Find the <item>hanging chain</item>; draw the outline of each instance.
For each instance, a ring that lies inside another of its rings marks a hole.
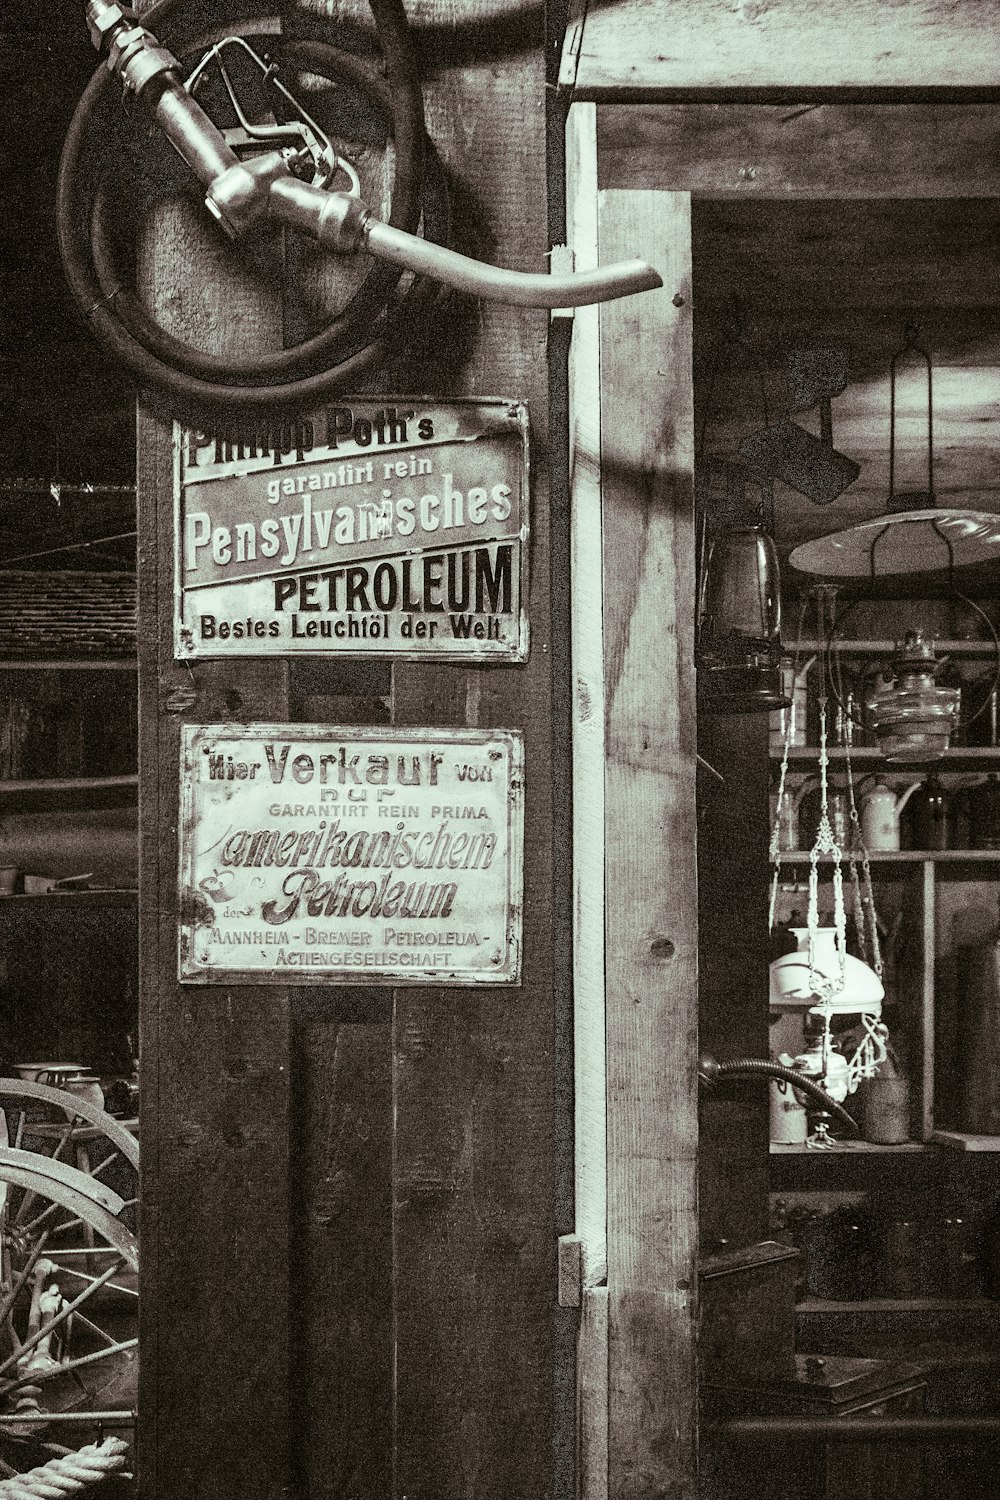
[[[774,819],[772,824],[769,848],[769,858],[772,868],[772,875],[769,901],[768,932],[773,932],[781,868],[781,834],[782,814],[786,792],[786,784],[789,762],[789,754],[794,721],[795,694],[798,677],[802,638],[808,599],[801,600],[795,647],[792,660],[792,701],[786,713],[785,728]]]
[[[883,968],[871,876],[869,852],[862,833],[855,795],[849,739],[845,743],[845,763],[851,827],[849,855],[851,877],[854,899],[856,927],[863,960],[869,962],[867,932],[871,941],[871,965],[880,980]],[[888,1029],[883,1021],[864,1011],[861,1016],[865,1034],[848,1063],[848,1090],[853,1094],[863,1078],[871,1078],[887,1056]],[[864,888],[863,895],[857,872],[857,851],[861,852]]]
[[[821,1003],[828,1003],[845,987],[846,929],[846,912],[843,887],[842,852],[835,839],[829,816],[828,791],[827,708],[828,701],[824,693],[819,702],[820,734],[820,814],[817,832],[810,854],[810,867],[807,924],[809,940],[809,983],[811,992],[820,998]],[[829,854],[833,861],[834,916],[840,975],[824,977],[817,971],[815,962],[816,940],[819,930],[818,869],[820,854]]]

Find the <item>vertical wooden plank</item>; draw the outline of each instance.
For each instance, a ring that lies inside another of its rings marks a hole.
[[[608,1500],[608,1288],[596,1287],[584,1291],[577,1347],[577,1405],[578,1471],[577,1500]]]
[[[695,1495],[695,1352],[697,1088],[697,917],[695,783],[693,424],[691,367],[690,202],[686,194],[605,190],[598,199],[601,261],[640,254],[660,268],[663,289],[601,309],[601,466],[603,494],[605,675],[607,756],[605,789],[608,1156],[609,1492],[613,1500],[686,1499]]]
[[[551,661],[547,472],[546,314],[455,299],[422,354],[419,389],[438,396],[514,396],[528,403],[532,438],[531,655],[525,666],[479,668],[401,664],[394,670],[394,723],[522,728],[526,748],[523,984],[500,991],[399,990],[394,999],[394,1207],[396,1412],[394,1493],[397,1500],[545,1500],[553,1490],[553,1328],[556,1315],[556,1239],[553,1210],[554,1100],[552,969]],[[544,60],[540,33],[503,59],[501,81],[492,60],[450,62],[446,28],[523,14],[515,4],[447,2],[435,8],[435,24],[422,49],[429,129],[455,185],[459,242],[491,262],[528,270],[546,267]]]
[[[934,1129],[935,1067],[935,1010],[936,950],[936,898],[935,865],[931,859],[922,864],[922,934],[923,952],[920,1025],[921,1047],[921,1094],[920,1139],[929,1141]]]
[[[177,981],[179,743],[181,722],[253,721],[286,718],[286,675],[282,664],[251,661],[180,666],[172,660],[173,521],[171,425],[165,413],[146,405],[139,418],[140,768],[141,823],[140,950],[142,1138],[141,1391],[140,1472],[144,1493],[234,1500],[249,1493],[276,1500],[288,1487],[288,1253],[289,1015],[287,993],[268,989],[180,986]],[[220,276],[208,226],[198,224],[188,207],[172,204],[159,208],[145,245],[140,275],[158,315],[178,333],[219,349],[262,347],[279,326],[279,289],[256,280],[245,259],[242,279],[224,257]]]
[[[294,1158],[299,1168],[293,1190],[293,1329],[296,1355],[293,1390],[298,1413],[294,1428],[297,1491],[311,1500],[386,1500],[391,1491],[392,1425],[391,1049],[390,996],[386,991],[342,990],[296,999]]]
[[[573,727],[573,800],[575,1138],[576,1230],[582,1241],[584,1285],[603,1283],[607,1273],[607,1236],[604,920],[605,875],[603,586],[600,454],[601,431],[599,309],[594,305],[575,311],[570,357],[570,441]],[[577,270],[591,269],[598,263],[596,106],[572,105],[567,122],[567,231]]]
[[[768,868],[764,858],[769,836],[768,785],[762,771],[768,755],[768,715],[703,714],[699,725],[698,752],[725,777],[724,784],[704,772],[701,778],[698,829],[699,926],[698,931],[699,1050],[721,1058],[769,1056],[768,994]],[[763,1240],[767,1229],[769,1121],[768,1090],[755,1085],[745,1090],[707,1091],[700,1103],[699,1170],[699,1234],[702,1253],[711,1253],[724,1237],[733,1248]]]
[[[391,995],[387,989],[332,988],[297,992],[294,1005],[292,1159],[296,1167],[291,1191],[291,1387],[294,1490],[310,1500],[389,1500],[392,1486],[392,1086]],[[291,663],[289,709],[294,720],[340,725],[387,722],[391,670],[386,660],[309,657]]]

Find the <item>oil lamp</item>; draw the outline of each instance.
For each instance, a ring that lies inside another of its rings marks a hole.
[[[728,504],[715,510],[714,534],[710,536],[707,515],[704,522],[700,587],[697,658],[699,705],[710,712],[767,712],[789,706],[790,700],[783,690],[780,665],[781,641],[780,573],[776,548],[766,524],[767,501],[749,502],[735,466],[726,465],[729,481]]]
[[[961,700],[961,688],[938,685],[935,678],[944,663],[935,656],[933,644],[919,630],[908,632],[890,662],[891,681],[870,693],[865,701],[869,722],[887,761],[927,761],[941,757],[948,749],[951,735],[958,723]]]

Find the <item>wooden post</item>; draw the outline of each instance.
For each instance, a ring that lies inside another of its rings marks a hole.
[[[532,444],[530,658],[524,666],[466,670],[460,666],[399,664],[393,671],[393,723],[522,728],[525,735],[525,861],[523,982],[518,989],[447,991],[417,988],[396,991],[394,1003],[394,1226],[396,1387],[395,1500],[541,1500],[552,1492],[553,1325],[557,1312],[557,1242],[553,1211],[554,1121],[551,891],[553,876],[547,451],[546,313],[457,302],[453,320],[438,323],[413,380],[439,397],[482,395],[517,397],[529,405]],[[429,130],[458,182],[459,238],[490,261],[523,269],[546,268],[544,67],[540,53],[519,46],[491,60],[486,29],[472,61],[450,62],[447,32],[439,23],[422,49]],[[462,5],[457,47],[462,47],[461,27],[497,14],[496,4]]]
[[[273,989],[180,986],[177,981],[179,740],[181,723],[282,720],[287,716],[287,675],[282,664],[250,660],[185,666],[173,662],[173,436],[167,415],[145,403],[139,417],[140,933],[142,1151],[140,1468],[143,1493],[233,1500],[251,1493],[274,1500],[288,1492],[288,1271],[289,1017],[287,992]],[[214,280],[207,238],[213,233],[180,204],[161,208],[146,247],[144,274],[159,316],[182,335],[226,347],[226,339],[264,344],[273,337],[279,302],[226,270],[224,286]],[[230,316],[218,318],[212,294],[225,301]]]
[[[527,403],[532,427],[531,660],[519,667],[400,666],[390,675],[385,662],[173,664],[170,424],[150,406],[140,419],[142,597],[144,1186],[143,1484],[153,1500],[180,1492],[213,1500],[300,1494],[314,1500],[545,1500],[553,1490],[553,1325],[557,1314],[553,1118],[551,708],[548,559],[546,314],[456,300],[439,313],[419,350],[401,347],[374,389],[439,397],[508,396]],[[523,985],[508,990],[304,991],[176,985],[178,724],[242,721],[385,722],[396,724],[524,729],[527,761]],[[452,180],[461,246],[489,260],[532,271],[546,268],[544,57],[541,43],[519,21],[515,47],[479,58],[492,27],[472,23],[496,19],[492,0],[415,28],[424,73],[429,132]],[[203,235],[170,211],[159,216],[144,272],[161,315],[183,334],[249,339],[236,315],[250,305],[262,345],[295,323],[295,308],[251,285],[242,304],[230,252],[205,253]],[[368,23],[366,7],[336,4],[330,30]],[[295,256],[295,275],[314,257]]]
[[[628,253],[646,256],[664,275],[663,290],[601,308],[601,464],[604,546],[606,925],[608,1152],[609,1490],[611,1500],[695,1497],[695,1367],[697,1080],[697,910],[695,805],[693,442],[691,363],[690,209],[687,194],[604,191],[598,198],[600,256],[605,263]]]

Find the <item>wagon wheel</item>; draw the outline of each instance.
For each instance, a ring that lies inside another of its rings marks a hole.
[[[27,1472],[53,1456],[90,1441],[99,1420],[128,1436],[137,1378],[138,1243],[135,1231],[138,1149],[133,1135],[118,1121],[73,1094],[38,1084],[2,1079],[0,1087],[0,1233],[0,1477]]]

